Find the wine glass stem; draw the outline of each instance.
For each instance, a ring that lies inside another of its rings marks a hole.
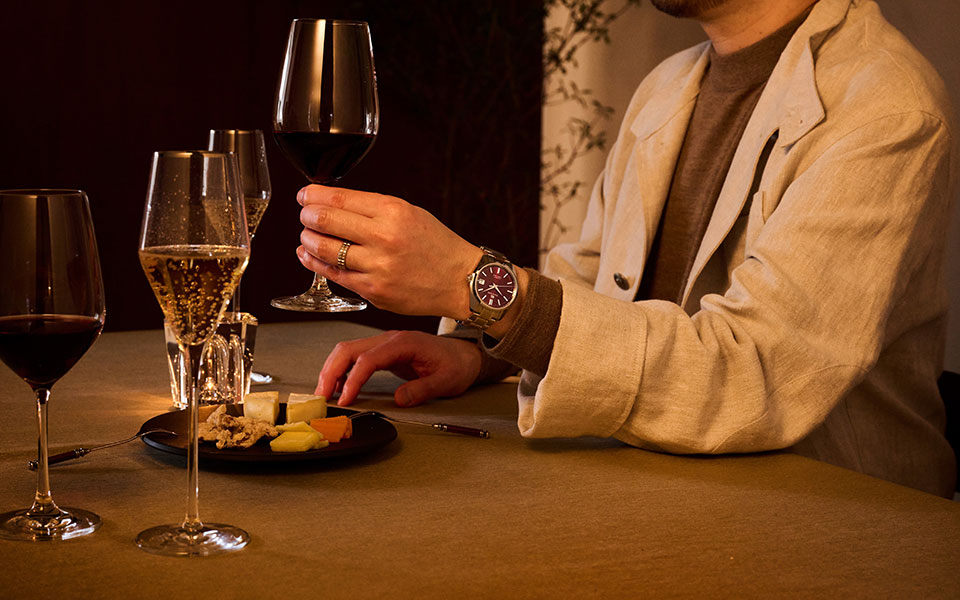
[[[38,452],[37,487],[34,502],[26,515],[32,517],[55,515],[59,510],[52,498],[49,479],[48,448],[48,427],[47,408],[50,392],[49,388],[40,388],[35,390],[37,399]]]
[[[181,402],[186,403],[188,407],[188,442],[187,449],[188,483],[188,494],[186,512],[181,528],[188,533],[196,533],[202,529],[202,523],[199,517],[198,462],[198,444],[199,386],[198,381],[200,362],[202,358],[204,344],[193,345],[181,344],[180,346],[184,359],[183,366],[186,370],[186,385],[181,385]]]
[[[315,273],[309,294],[319,296],[328,297],[333,295],[328,285],[326,278],[320,275]]]

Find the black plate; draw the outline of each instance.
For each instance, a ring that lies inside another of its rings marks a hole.
[[[269,438],[263,438],[250,448],[233,448],[217,449],[213,442],[199,442],[199,459],[244,462],[282,463],[340,458],[367,453],[387,445],[397,437],[396,427],[382,418],[368,415],[354,420],[352,437],[319,449],[303,452],[273,452],[269,445]],[[155,416],[144,423],[141,430],[161,428],[177,432],[176,437],[165,434],[150,434],[140,438],[149,446],[162,451],[185,456],[188,441],[187,410],[180,410]],[[327,416],[349,415],[356,412],[334,406],[328,406]],[[242,413],[241,405],[227,405],[227,413],[239,417]],[[285,422],[286,405],[281,402],[278,423]]]

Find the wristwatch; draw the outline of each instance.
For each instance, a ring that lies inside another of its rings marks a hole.
[[[467,319],[458,322],[462,325],[472,326],[483,330],[500,320],[516,299],[518,288],[516,273],[512,264],[504,255],[492,249],[481,246],[480,248],[484,253],[473,271],[467,278],[470,293],[469,306],[472,315]]]

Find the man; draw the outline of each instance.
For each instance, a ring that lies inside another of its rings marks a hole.
[[[505,257],[479,249],[458,237],[424,211],[397,198],[314,186],[301,189],[303,233],[298,254],[304,265],[348,287],[383,308],[401,313],[439,315],[466,323],[445,337],[399,331],[338,345],[321,370],[317,392],[328,396],[341,387],[340,404],[350,404],[373,371],[388,368],[411,380],[396,391],[400,406],[460,393],[491,370],[490,355],[521,368],[519,427],[525,437],[608,435],[639,447],[677,453],[751,452],[787,448],[798,453],[945,496],[953,494],[955,459],[943,435],[944,410],[935,385],[942,364],[946,311],[941,265],[950,194],[948,103],[941,81],[917,51],[884,20],[873,0],[657,0],[658,9],[698,20],[711,41],[668,58],[640,83],[592,196],[579,241],[551,251],[543,275],[528,269],[514,270]],[[484,333],[480,344],[454,336],[470,328]],[[465,283],[471,273],[479,288]]]

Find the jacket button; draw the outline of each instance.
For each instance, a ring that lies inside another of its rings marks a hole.
[[[630,286],[628,280],[622,274],[618,272],[613,274],[613,278],[616,284],[620,289],[624,290],[628,290]]]

